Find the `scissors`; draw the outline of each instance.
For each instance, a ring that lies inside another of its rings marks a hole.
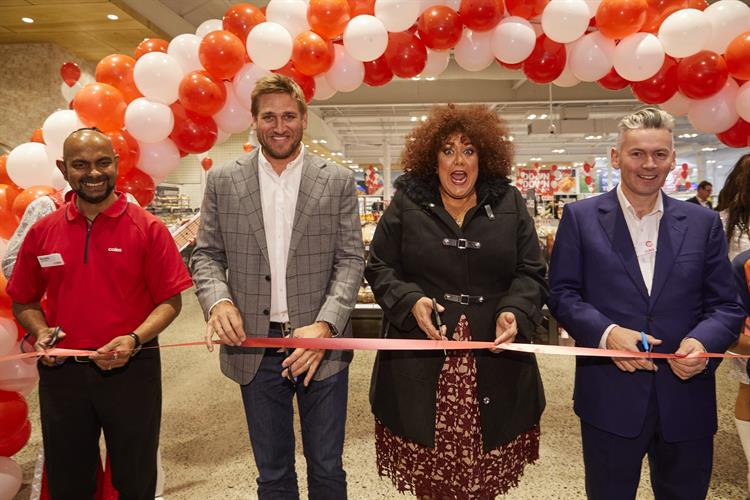
[[[292,375],[291,370],[291,364],[285,371],[287,379],[296,387],[298,377]],[[290,337],[293,331],[293,329],[290,322],[285,322],[282,330],[285,338]],[[290,355],[288,347],[284,347],[283,350],[284,356],[287,357]]]
[[[442,331],[443,324],[440,317],[437,307],[437,302],[435,298],[432,298],[432,306],[435,325],[439,333],[442,335]],[[446,349],[443,349],[444,355],[447,356],[447,353]]]

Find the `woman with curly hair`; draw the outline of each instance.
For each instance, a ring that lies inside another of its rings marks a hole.
[[[410,134],[401,161],[405,173],[395,181],[397,192],[377,226],[365,274],[384,313],[382,333],[383,338],[494,341],[495,345],[529,340],[541,318],[541,309],[547,295],[545,269],[536,232],[521,195],[507,179],[512,163],[512,148],[505,125],[486,106],[435,106],[427,120]],[[535,356],[496,349],[476,351],[463,350],[379,351],[375,362],[370,397],[376,425],[376,450],[379,473],[389,477],[399,491],[408,491],[420,498],[495,498],[517,485],[525,465],[538,459],[540,417],[546,403]]]

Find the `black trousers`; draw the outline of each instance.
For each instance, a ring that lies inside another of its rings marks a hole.
[[[100,456],[99,447],[100,434],[103,430],[112,469],[112,483],[119,493],[120,500],[153,500],[157,473],[156,458],[159,438],[161,411],[161,370],[158,349],[148,349],[141,352],[122,368],[109,371],[101,370],[93,363],[78,363],[70,359],[60,366],[50,367],[39,364],[39,397],[46,471],[51,500],[93,500],[96,489],[96,475]]]

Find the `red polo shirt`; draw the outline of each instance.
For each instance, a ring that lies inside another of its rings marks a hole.
[[[128,202],[123,194],[119,194],[117,201],[90,223],[76,208],[76,197],[56,211],[38,221],[29,231],[21,247],[7,291],[16,303],[25,304],[38,301],[47,293],[45,315],[49,326],[59,326],[67,334],[58,346],[66,348],[98,348],[117,336],[131,332],[139,326],[158,304],[193,285],[172,237],[162,222],[144,209]]]

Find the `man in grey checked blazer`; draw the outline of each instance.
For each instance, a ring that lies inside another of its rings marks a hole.
[[[293,397],[297,396],[308,475],[308,490],[310,499],[346,499],[346,480],[341,461],[343,447],[350,351],[328,351],[297,349],[288,355],[275,349],[246,348],[239,346],[246,337],[282,336],[290,333],[295,337],[351,336],[350,314],[354,306],[364,267],[364,254],[353,173],[305,151],[300,139],[307,122],[306,106],[299,87],[287,77],[276,74],[260,79],[253,93],[252,108],[255,129],[261,147],[235,161],[209,171],[201,216],[201,226],[191,264],[198,297],[207,320],[207,342],[216,334],[224,343],[220,349],[222,373],[240,384],[255,460],[259,470],[258,495],[261,499],[295,499],[299,497],[294,462]]]

